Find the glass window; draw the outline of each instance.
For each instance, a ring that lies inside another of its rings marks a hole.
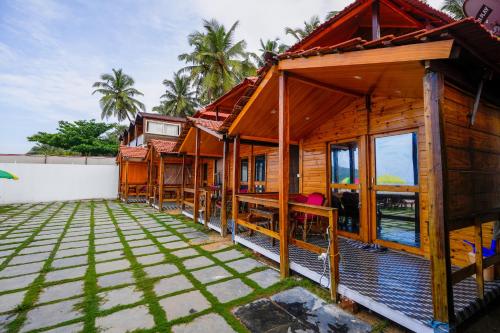
[[[376,191],[376,214],[377,236],[378,239],[394,242],[415,247],[420,247],[419,201],[418,198],[418,193],[400,192]]]
[[[153,134],[163,135],[170,136],[179,136],[180,132],[180,126],[176,124],[165,123],[161,122],[153,121],[148,121],[147,124],[147,132]]]
[[[376,181],[377,185],[418,185],[417,136],[417,132],[375,138],[376,162]]]
[[[241,162],[240,179],[241,182],[248,182],[248,159],[242,159]]]
[[[260,155],[255,157],[255,181],[265,181],[266,169],[266,159],[265,155]]]
[[[359,184],[358,154],[358,147],[356,142],[348,142],[350,143],[331,145],[331,182],[339,184]]]

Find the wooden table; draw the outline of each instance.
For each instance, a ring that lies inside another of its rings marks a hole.
[[[276,226],[278,219],[279,212],[277,210],[273,209],[254,208],[250,208],[249,212],[248,220],[251,221],[251,217],[255,216],[256,217],[263,218],[267,219],[270,226],[269,229],[273,231],[276,231]],[[275,245],[275,239],[271,237],[271,241],[273,246]]]

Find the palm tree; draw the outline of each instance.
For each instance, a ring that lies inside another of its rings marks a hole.
[[[458,20],[467,17],[463,9],[464,0],[445,0],[443,5],[440,10],[446,11],[451,14],[454,18]]]
[[[285,52],[288,48],[288,46],[280,42],[279,38],[275,38],[274,40],[268,39],[264,42],[261,38],[260,41],[260,46],[259,50],[261,54],[259,56],[254,53],[251,54],[251,56],[256,62],[259,67],[265,66],[266,60],[266,54],[279,54]]]
[[[325,18],[327,20],[328,20],[335,16],[340,12],[338,11],[333,10],[333,11],[328,12],[328,13]]]
[[[306,37],[320,25],[320,21],[319,17],[317,15],[310,17],[309,21],[304,21],[304,28],[295,28],[286,27],[285,29],[285,33],[291,35],[297,39],[297,41],[299,41]]]
[[[242,40],[235,42],[234,37],[235,31],[239,23],[236,21],[227,31],[224,25],[213,19],[209,21],[205,20],[203,22],[204,32],[197,31],[189,35],[188,42],[194,49],[191,53],[187,53],[179,55],[179,60],[185,61],[189,65],[180,70],[183,73],[188,73],[197,92],[198,98],[204,103],[209,103],[229,90],[238,82],[244,78],[255,73],[255,68],[249,58],[249,54],[245,50],[246,46],[246,42]]]
[[[134,97],[137,96],[144,96],[141,92],[134,88],[134,79],[128,75],[123,73],[122,69],[112,69],[113,74],[102,74],[100,78],[103,81],[98,81],[93,84],[94,90],[92,94],[99,93],[102,95],[100,101],[101,111],[102,109],[101,118],[104,119],[113,116],[117,117],[118,121],[124,121],[127,117],[130,122],[133,119],[129,116],[134,116],[140,110],[145,110],[145,105]]]
[[[173,80],[164,79],[163,84],[166,88],[165,94],[161,95],[162,100],[160,105],[153,108],[153,111],[168,115],[184,117],[192,115],[197,105],[195,92],[191,90],[191,78],[178,72],[173,75]]]

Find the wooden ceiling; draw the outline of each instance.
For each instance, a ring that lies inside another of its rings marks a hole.
[[[362,65],[290,70],[291,75],[288,80],[290,92],[290,136],[292,141],[296,142],[309,135],[328,118],[330,114],[339,112],[349,105],[358,98],[362,98],[366,95],[393,97],[407,97],[418,98],[422,97],[424,68],[420,62],[403,62],[401,63]],[[278,139],[278,74],[275,73],[267,85],[248,108],[241,113],[230,128],[229,135],[238,134],[242,137],[273,140]],[[347,94],[340,91],[350,91],[355,95]],[[328,88],[320,88],[321,84]],[[337,92],[332,87],[338,88]],[[309,81],[315,84],[307,83]]]
[[[210,134],[200,129],[201,138],[200,153],[201,156],[210,157],[222,157],[223,149],[223,143],[217,138]],[[195,129],[193,126],[189,131],[182,145],[179,150],[180,153],[185,153],[189,155],[195,155]]]

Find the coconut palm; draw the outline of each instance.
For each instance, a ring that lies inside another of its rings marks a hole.
[[[338,11],[334,11],[336,10],[332,11],[328,12],[328,13],[325,18],[327,20],[328,20],[335,16],[340,12]]]
[[[112,69],[113,74],[102,74],[100,78],[103,81],[98,81],[93,84],[93,88],[96,88],[92,94],[98,93],[102,95],[100,99],[100,104],[102,112],[101,117],[102,119],[114,116],[120,121],[124,121],[127,117],[130,122],[139,110],[145,110],[145,105],[134,97],[139,96],[144,96],[141,92],[134,88],[134,79],[128,75],[123,73],[122,69]]]
[[[466,17],[466,15],[463,9],[464,0],[445,0],[443,5],[441,8],[441,10],[445,11],[451,14],[456,20],[462,19]]]
[[[294,28],[286,27],[285,29],[285,33],[291,35],[296,38],[297,41],[299,41],[306,37],[320,25],[320,21],[319,17],[316,15],[310,18],[309,21],[304,21],[304,27],[302,28]]]
[[[239,24],[237,20],[227,31],[225,26],[213,19],[203,21],[204,32],[197,31],[189,35],[188,40],[189,44],[194,48],[192,52],[179,55],[179,59],[184,61],[189,65],[180,70],[183,73],[188,73],[197,92],[198,98],[204,103],[209,103],[226,92],[238,82],[255,72],[255,68],[249,58],[249,54],[245,51],[246,43],[244,40],[234,41],[235,31]]]
[[[166,88],[165,94],[161,95],[161,104],[153,108],[153,111],[168,115],[183,117],[189,116],[193,114],[197,104],[195,93],[191,88],[191,81],[189,77],[175,72],[172,80],[164,79],[163,84]]]
[[[266,62],[266,54],[279,54],[285,52],[288,48],[288,46],[280,42],[279,38],[275,38],[274,40],[268,38],[265,42],[260,38],[260,49],[259,47],[260,56],[254,53],[251,54],[251,56],[256,62],[259,67],[262,67]]]

